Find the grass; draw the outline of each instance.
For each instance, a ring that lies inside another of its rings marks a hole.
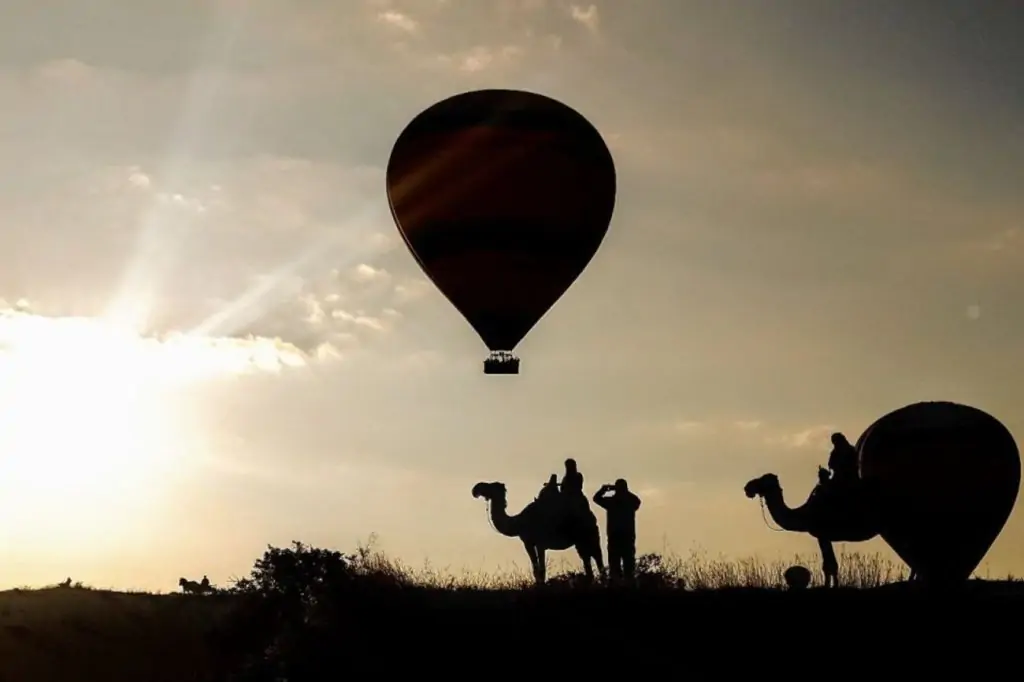
[[[769,561],[756,557],[737,559],[722,556],[712,557],[702,551],[695,551],[686,557],[649,554],[638,556],[638,574],[692,591],[732,588],[754,588],[775,589],[785,587],[783,572],[794,564],[806,566],[813,574],[811,587],[821,586],[820,558],[797,554],[790,559]],[[411,566],[372,549],[372,539],[370,545],[360,548],[360,566],[367,572],[382,576],[392,576],[394,580],[430,589],[475,590],[520,590],[531,586],[534,580],[527,568],[516,566],[506,571],[484,572],[464,571],[456,574],[427,565],[421,568]],[[907,580],[909,572],[904,567],[879,554],[852,553],[839,554],[841,584],[859,590]],[[577,562],[567,558],[556,562],[549,559],[548,568],[549,581],[555,584],[576,583],[582,578]]]
[[[221,680],[227,662],[222,636],[243,597],[229,593],[204,596],[118,592],[81,587],[49,587],[0,591],[0,681],[65,682],[96,680],[111,682]],[[436,622],[437,613],[469,610],[476,614],[465,618],[468,629],[507,619],[509,614],[538,606],[540,598],[558,601],[544,603],[541,618],[548,628],[573,618],[576,622],[609,613],[604,595],[620,594],[616,603],[622,606],[625,592],[575,587],[578,573],[556,570],[549,590],[532,590],[526,573],[452,575],[428,566],[415,570],[365,546],[358,553],[358,573],[370,583],[398,587],[404,601],[387,598],[377,603],[375,593],[359,587],[361,605],[352,608],[359,642],[393,644],[405,637],[423,639]],[[799,556],[790,561],[763,562],[753,558],[734,561],[696,553],[686,558],[645,556],[641,561],[640,588],[629,592],[628,601],[663,610],[652,630],[663,631],[667,621],[703,602],[721,611],[752,604],[760,598],[800,600],[784,591],[783,570],[796,563],[809,567],[819,583],[818,561]],[[841,594],[862,599],[906,578],[906,570],[881,556],[852,553],[840,555],[842,590],[810,590],[805,594],[830,599]],[[417,617],[395,620],[395,613],[408,611],[413,603],[419,605]],[[481,622],[480,613],[498,608],[504,615]],[[378,620],[386,626],[386,635],[377,629]],[[518,628],[533,628],[518,621]]]

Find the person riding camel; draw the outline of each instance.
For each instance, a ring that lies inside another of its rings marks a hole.
[[[819,499],[823,497],[831,501],[849,501],[846,496],[855,490],[860,481],[858,467],[858,453],[855,447],[851,445],[843,434],[838,432],[831,435],[833,447],[828,460],[828,469],[818,466],[818,483],[811,496]]]
[[[589,502],[583,492],[584,477],[578,470],[576,461],[570,458],[565,460],[565,471],[560,486],[562,498],[565,504],[566,511],[574,515],[578,515],[582,518],[589,509]]]
[[[583,476],[578,470],[576,461],[571,458],[564,460],[565,470],[561,483],[561,493],[569,495],[574,494],[583,495]]]
[[[831,437],[833,448],[829,456],[828,467],[832,472],[831,483],[845,486],[857,483],[859,479],[858,452],[842,433],[836,432]]]
[[[556,474],[551,474],[548,481],[543,486],[537,498],[538,501],[548,504],[557,503],[559,500],[559,494],[557,476]]]

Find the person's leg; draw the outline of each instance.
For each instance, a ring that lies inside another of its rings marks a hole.
[[[608,546],[609,574],[612,581],[619,581],[622,577],[622,570],[623,564],[620,549],[615,543],[609,541]]]
[[[623,554],[623,572],[628,580],[632,580],[634,577],[636,561],[636,556],[635,543],[630,542],[624,549]]]

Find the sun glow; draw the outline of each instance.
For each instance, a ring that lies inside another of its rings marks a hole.
[[[302,360],[271,341],[233,342],[182,337],[163,340],[147,339],[105,322],[82,318],[49,318],[19,312],[0,314],[0,538],[27,543],[77,543],[95,548],[98,539],[116,540],[117,533],[144,522],[145,512],[166,488],[171,475],[189,456],[186,437],[176,416],[183,402],[178,388],[212,376],[298,364]]]

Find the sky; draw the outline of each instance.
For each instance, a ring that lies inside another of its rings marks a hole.
[[[1018,2],[696,2],[665,0],[573,4],[556,0],[295,0],[6,1],[0,37],[0,547],[3,585],[48,584],[70,576],[97,585],[173,590],[179,577],[207,574],[217,584],[245,574],[266,548],[296,540],[350,551],[376,533],[378,548],[413,566],[488,572],[529,565],[520,542],[496,534],[470,490],[475,481],[504,481],[513,511],[528,503],[568,456],[578,459],[590,495],[599,484],[625,476],[644,501],[638,517],[638,550],[772,559],[816,552],[812,538],[769,530],[742,485],[768,470],[779,474],[793,504],[810,492],[834,429],[856,438],[875,418],[911,402],[950,399],[988,410],[1020,438],[1024,432],[1024,305],[1024,166],[1023,13]],[[383,179],[388,154],[403,126],[425,107],[457,92],[489,87],[522,88],[555,97],[583,113],[605,137],[616,162],[619,195],[608,234],[589,267],[516,349],[524,364],[518,377],[484,376],[482,341],[418,269],[390,218]],[[996,575],[1024,571],[1024,513],[1018,508],[981,567]],[[842,550],[888,551],[879,540]]]

